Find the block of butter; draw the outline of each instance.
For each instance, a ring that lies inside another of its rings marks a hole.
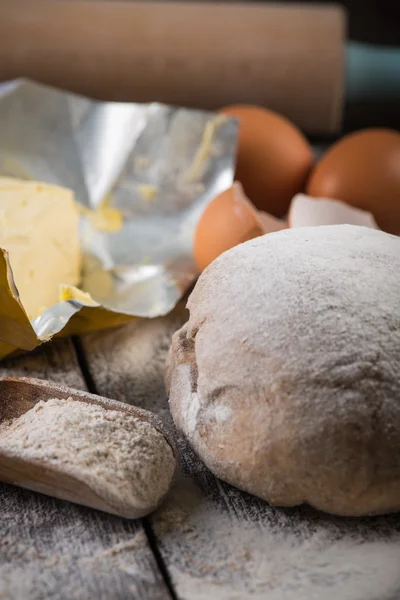
[[[75,285],[79,284],[81,269],[81,255],[79,239],[79,213],[71,190],[38,182],[0,177],[0,247],[9,253],[9,262],[20,300],[29,318],[34,319],[47,308],[59,302],[59,284]]]

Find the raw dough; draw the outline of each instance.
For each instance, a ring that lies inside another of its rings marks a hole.
[[[292,229],[266,235],[236,247],[223,254],[204,271],[189,299],[190,319],[174,336],[168,360],[166,380],[170,390],[170,407],[176,424],[208,467],[220,478],[273,504],[288,506],[308,503],[322,510],[343,515],[363,515],[400,510],[400,239],[380,231],[348,225],[323,227]]]

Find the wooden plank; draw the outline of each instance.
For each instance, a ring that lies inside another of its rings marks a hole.
[[[58,339],[51,343],[43,345],[34,351],[15,358],[10,358],[6,359],[0,363],[0,376],[8,375],[22,377],[32,377],[42,379],[47,379],[53,382],[65,385],[69,387],[80,389],[86,389],[86,384],[78,364],[75,351],[71,341],[68,339]]]
[[[165,418],[169,418],[168,404],[166,398],[163,380],[163,368],[173,332],[177,330],[186,319],[187,315],[184,305],[180,304],[168,317],[149,320],[138,320],[117,328],[85,335],[82,339],[82,344],[85,351],[91,375],[94,381],[99,394],[138,406],[156,412]]]
[[[322,514],[308,507],[289,509],[275,508],[216,479],[201,463],[181,438],[182,474],[166,503],[152,518],[152,525],[158,540],[163,559],[179,597],[183,600],[245,600],[308,600],[312,598],[330,600],[341,598],[348,600],[398,600],[400,593],[400,518],[396,515],[366,519],[344,519]],[[82,339],[91,372],[101,393],[154,410],[168,419],[166,394],[163,384],[162,370],[171,333],[185,320],[185,313],[180,309],[168,317],[149,322],[145,321],[110,332],[89,335]]]
[[[135,598],[143,600],[167,600],[171,598],[148,543],[141,521],[128,521],[76,505],[10,486],[0,484],[0,598],[16,600],[65,600],[84,600],[91,599],[102,600]],[[78,364],[71,340],[58,340],[30,354],[0,362],[0,375],[29,376],[43,378],[76,388],[85,389],[86,385]]]

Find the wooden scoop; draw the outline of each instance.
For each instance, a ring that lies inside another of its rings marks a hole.
[[[155,506],[149,506],[147,510],[139,509],[133,503],[131,508],[122,509],[114,505],[94,492],[85,481],[73,477],[69,474],[62,472],[61,468],[45,462],[24,460],[5,450],[0,450],[0,481],[12,484],[48,495],[97,509],[126,518],[137,518],[149,513],[161,502],[162,496]],[[53,398],[64,399],[72,398],[74,400],[90,404],[96,404],[108,410],[120,411],[148,422],[161,434],[172,448],[175,460],[175,471],[178,460],[178,453],[173,434],[160,418],[148,411],[123,403],[81,391],[72,389],[36,379],[7,377],[0,379],[0,424],[5,421],[19,417],[32,408],[41,400],[46,401]]]

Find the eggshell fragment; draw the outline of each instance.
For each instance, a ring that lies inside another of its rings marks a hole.
[[[242,183],[245,193],[258,209],[263,210],[277,217],[283,217],[287,212],[291,200],[295,194],[303,191],[309,174],[314,162],[313,152],[310,145],[305,137],[297,127],[287,119],[276,113],[261,107],[249,105],[233,105],[220,109],[222,113],[232,117],[236,117],[239,121],[239,134],[237,164],[235,178]]]
[[[214,198],[205,210],[197,226],[194,241],[194,256],[197,267],[201,272],[223,252],[241,243],[263,234],[264,230],[258,212],[246,196],[240,183],[236,182],[231,187]]]
[[[286,221],[277,218],[263,211],[259,211],[259,219],[262,225],[265,234],[270,233],[288,228],[288,225]]]
[[[303,194],[298,194],[293,199],[290,208],[288,219],[289,227],[292,228],[342,224],[355,225],[378,229],[376,222],[371,213],[348,205],[343,202],[336,200],[324,198],[313,198]]]

